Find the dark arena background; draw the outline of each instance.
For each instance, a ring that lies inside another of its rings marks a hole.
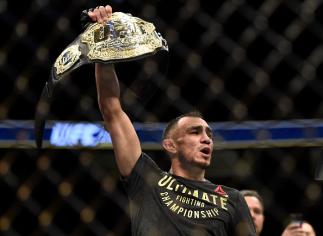
[[[302,213],[304,218],[313,225],[318,235],[323,235],[323,200],[322,183],[317,178],[323,143],[323,2],[319,0],[279,0],[251,1],[243,0],[211,1],[183,0],[149,1],[29,0],[16,1],[0,0],[0,180],[0,234],[13,236],[64,235],[130,235],[130,229],[127,198],[123,190],[115,164],[111,144],[96,145],[90,142],[90,147],[79,140],[85,139],[80,133],[75,143],[69,143],[68,135],[78,127],[73,125],[84,121],[86,125],[101,124],[102,120],[97,104],[93,65],[86,65],[74,71],[57,86],[49,112],[48,133],[44,140],[45,148],[39,150],[34,145],[33,126],[36,105],[55,59],[81,32],[79,18],[82,10],[99,5],[111,4],[115,11],[127,12],[153,23],[168,42],[170,50],[166,62],[153,56],[139,61],[122,63],[116,65],[122,89],[123,106],[140,132],[145,123],[149,127],[142,132],[149,143],[143,145],[144,151],[151,154],[164,170],[169,169],[169,162],[157,142],[160,137],[155,138],[165,123],[176,116],[192,110],[199,110],[214,128],[216,145],[213,162],[206,175],[212,182],[240,189],[256,189],[263,196],[265,203],[265,223],[262,236],[280,235],[291,213]],[[50,140],[50,133],[55,126],[56,122],[67,122],[72,128],[57,140],[65,142],[55,146]],[[157,132],[152,137],[145,135],[146,130]]]

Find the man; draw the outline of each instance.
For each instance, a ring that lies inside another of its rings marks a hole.
[[[265,219],[264,214],[264,203],[262,198],[257,191],[251,190],[241,190],[240,192],[244,198],[249,208],[252,219],[254,223],[257,235],[260,235],[262,231],[263,227],[264,219]]]
[[[99,107],[104,119],[105,126],[111,135],[117,166],[123,178],[125,188],[130,200],[130,212],[133,235],[167,235],[171,236],[178,235],[196,235],[200,236],[207,235],[256,235],[247,206],[238,191],[224,186],[212,184],[204,178],[205,170],[210,164],[213,147],[212,130],[198,113],[189,113],[171,121],[165,130],[162,145],[169,155],[171,162],[171,173],[163,172],[149,156],[142,152],[139,139],[129,118],[122,108],[119,100],[120,92],[118,80],[113,65],[96,64],[95,72]],[[107,22],[112,13],[112,8],[108,6],[101,6],[88,13],[92,21],[102,23]]]
[[[285,230],[283,231],[282,236],[316,236],[316,234],[313,227],[307,222],[305,221],[301,222],[292,222],[286,226]]]

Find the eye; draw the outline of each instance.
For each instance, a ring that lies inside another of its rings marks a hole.
[[[212,131],[206,131],[207,136],[211,139],[213,139],[213,135]]]
[[[197,134],[200,133],[196,130],[193,130],[189,133],[193,134]]]
[[[261,215],[262,213],[262,211],[261,210],[256,208],[255,210],[254,208],[254,213],[258,215]]]

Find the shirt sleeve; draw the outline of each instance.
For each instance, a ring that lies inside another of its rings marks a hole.
[[[156,164],[147,154],[143,153],[142,153],[140,157],[136,163],[131,173],[128,177],[124,178],[121,178],[121,180],[125,189],[127,193],[130,198],[134,198],[137,193],[139,192],[143,193],[145,188],[147,187],[155,174],[162,171]]]

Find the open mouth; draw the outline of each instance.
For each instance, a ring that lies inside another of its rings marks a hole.
[[[211,149],[209,147],[205,147],[200,150],[203,154],[209,155],[211,153]]]

